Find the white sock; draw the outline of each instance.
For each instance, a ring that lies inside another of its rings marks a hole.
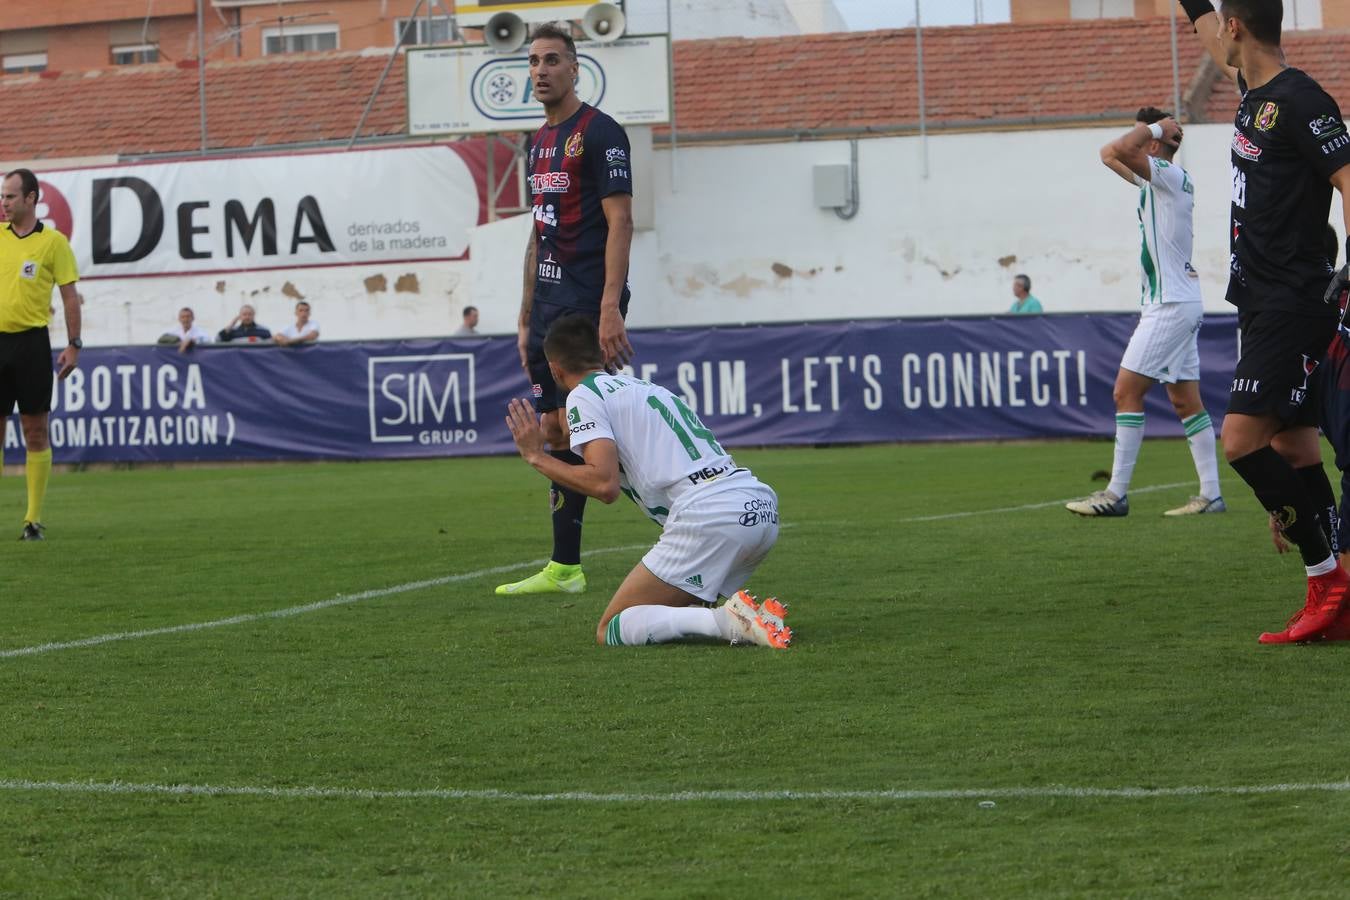
[[[1338,564],[1335,556],[1331,555],[1321,563],[1313,566],[1305,566],[1306,573],[1310,577],[1315,577],[1325,575],[1330,573],[1336,569]]]
[[[1200,413],[1182,420],[1183,426],[1200,483],[1200,496],[1212,500],[1221,496],[1216,449],[1216,439],[1210,416],[1203,409]]]
[[[723,634],[713,610],[699,607],[680,608],[657,605],[646,605],[627,608],[614,617],[607,627],[606,644],[636,646],[673,642],[692,639],[704,639],[723,640]]]
[[[1145,414],[1142,412],[1116,413],[1116,438],[1111,482],[1106,489],[1118,498],[1126,496],[1137,460],[1144,433]]]

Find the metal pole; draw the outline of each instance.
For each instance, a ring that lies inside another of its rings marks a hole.
[[[919,98],[919,124],[921,144],[921,174],[923,179],[927,180],[929,176],[929,159],[927,137],[926,108],[923,54],[921,12],[921,0],[914,0],[916,35],[917,67],[918,71],[917,83]]]
[[[1177,33],[1177,25],[1176,4],[1170,4],[1171,11],[1170,22],[1170,28],[1173,77],[1173,113],[1179,123],[1182,119],[1178,42]],[[1179,150],[1178,154],[1183,155],[1185,150]]]
[[[671,0],[666,0],[667,28],[668,81],[669,103],[671,112],[670,133],[670,169],[671,193],[677,193],[677,153],[678,149],[676,119],[673,31],[673,24]]]
[[[208,135],[205,78],[204,35],[203,0],[197,0],[196,7],[199,90],[199,107],[201,142],[201,154],[206,155],[208,147]]]
[[[487,151],[486,166],[485,191],[487,195],[487,219],[489,223],[497,221],[497,186],[495,176],[495,151],[498,137],[496,133],[491,133],[486,136],[485,142]]]
[[[401,41],[396,41],[385,66],[368,100],[346,149],[350,150],[356,143],[377,97],[387,76],[399,54]],[[409,18],[415,22],[420,13],[425,0],[419,0]]]
[[[1173,109],[1179,122],[1181,117],[1181,93],[1179,67],[1179,57],[1177,33],[1177,23],[1176,4],[1170,4],[1171,15],[1170,20],[1171,53],[1172,57],[1173,83]]]

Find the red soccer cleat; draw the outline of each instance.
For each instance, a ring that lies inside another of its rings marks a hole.
[[[1301,615],[1289,625],[1287,632],[1290,642],[1301,642],[1318,638],[1335,622],[1346,605],[1347,597],[1350,593],[1350,575],[1338,563],[1336,568],[1326,575],[1309,577],[1307,600]]]
[[[1322,636],[1322,640],[1329,641],[1345,641],[1350,640],[1350,604],[1340,613],[1340,615],[1326,630]]]
[[[1290,635],[1290,630],[1303,618],[1306,608],[1297,611],[1288,621],[1284,630],[1277,632],[1262,632],[1257,639],[1260,644],[1284,644],[1297,642]]]

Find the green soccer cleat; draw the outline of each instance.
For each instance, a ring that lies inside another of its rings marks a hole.
[[[520,581],[498,586],[494,591],[498,595],[533,594],[548,594],[555,593],[578,594],[586,590],[586,579],[580,565],[565,565],[550,561],[541,571]]]

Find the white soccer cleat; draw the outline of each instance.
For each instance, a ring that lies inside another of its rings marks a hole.
[[[1163,514],[1170,517],[1195,515],[1211,513],[1221,513],[1227,511],[1226,506],[1221,496],[1211,499],[1200,496],[1193,496],[1187,503],[1179,507],[1167,511]]]
[[[1066,509],[1083,517],[1122,517],[1128,515],[1129,509],[1128,498],[1123,496],[1118,497],[1108,490],[1100,490],[1086,497],[1066,503]]]
[[[775,649],[786,649],[792,642],[792,629],[785,624],[784,618],[787,614],[786,606],[775,598],[770,598],[760,603],[746,591],[742,590],[726,601],[721,610],[730,631],[729,639],[732,644],[754,644]]]

